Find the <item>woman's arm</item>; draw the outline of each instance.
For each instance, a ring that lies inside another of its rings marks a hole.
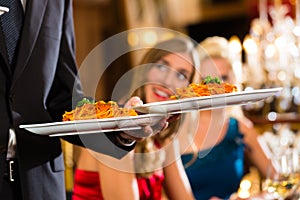
[[[267,152],[263,150],[262,145],[267,145],[265,144],[260,144],[258,140],[259,133],[257,131],[251,124],[247,123],[246,124],[241,121],[239,121],[239,126],[240,130],[244,135],[244,140],[247,146],[248,150],[247,150],[245,155],[249,158],[251,162],[259,171],[263,177],[269,176],[273,174],[276,171],[274,166]]]
[[[131,152],[121,160],[114,160],[110,158],[104,162],[99,161],[98,167],[101,189],[104,199],[108,200],[112,200],[116,199],[121,200],[139,200],[139,193],[138,186],[135,174],[133,170],[133,159],[132,161],[133,152]]]
[[[166,162],[167,166],[163,169],[165,177],[164,186],[165,192],[169,199],[176,200],[180,200],[184,199],[187,200],[191,199],[195,199],[192,192],[188,178],[186,174],[180,157],[179,144],[178,140],[176,139],[175,138],[167,151],[167,160]]]

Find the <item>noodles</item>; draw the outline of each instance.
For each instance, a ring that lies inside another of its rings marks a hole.
[[[184,88],[180,88],[176,89],[176,95],[171,96],[171,99],[178,99],[194,97],[207,96],[218,94],[230,93],[235,92],[237,91],[237,87],[235,85],[227,83],[221,82],[223,83],[206,83],[208,84],[201,82],[203,83],[196,84],[198,83],[191,83],[188,87]]]
[[[118,106],[116,102],[112,101],[107,102],[103,101],[98,101],[94,103],[85,103],[81,106],[77,106],[74,110],[70,111],[66,111],[63,116],[63,121],[83,120],[92,119],[110,118],[115,117],[130,116],[134,116],[138,115],[135,111],[135,110],[127,108],[122,108]]]

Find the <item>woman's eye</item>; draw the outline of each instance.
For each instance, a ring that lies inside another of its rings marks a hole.
[[[221,78],[223,81],[227,81],[228,79],[228,75],[222,75]]]
[[[177,73],[177,76],[179,80],[187,80],[187,76],[181,73]]]
[[[167,71],[167,66],[166,66],[162,64],[157,64],[156,67],[161,71]]]

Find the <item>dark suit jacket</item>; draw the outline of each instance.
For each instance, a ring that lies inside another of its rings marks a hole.
[[[63,112],[72,108],[72,100],[75,102],[83,96],[79,82],[76,82],[77,78],[77,67],[75,62],[73,21],[72,4],[72,0],[27,0],[26,12],[24,22],[18,53],[18,57],[14,73],[9,67],[3,36],[4,35],[0,34],[0,151],[0,175],[2,178],[4,167],[8,137],[8,129],[13,127],[16,131],[17,145],[17,157],[19,165],[19,172],[21,176],[22,192],[24,200],[61,200],[65,199],[64,175],[64,165],[61,148],[60,138],[53,138],[46,136],[42,136],[28,132],[19,128],[19,124],[31,124],[57,121],[61,121]],[[95,135],[87,135],[81,138],[73,136],[64,138],[73,143],[80,145],[85,145],[95,150],[118,157],[122,157],[127,151],[132,149],[133,147],[123,150],[112,144],[114,139],[113,134],[99,134]],[[0,188],[3,180],[4,179],[0,178]]]

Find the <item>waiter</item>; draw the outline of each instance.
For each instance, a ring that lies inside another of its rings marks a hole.
[[[75,60],[72,0],[0,0],[0,5],[9,8],[9,12],[0,15],[0,122],[0,200],[65,200],[64,167],[64,162],[61,147],[60,138],[37,135],[18,128],[20,124],[29,124],[61,121],[62,114],[67,110],[72,110],[72,102],[78,102],[83,96],[77,74],[77,68]],[[84,136],[85,145],[94,150],[120,158],[135,147],[134,139],[123,133],[116,133],[89,135]],[[82,140],[76,136],[63,138],[72,143],[83,146]],[[150,135],[154,132],[150,127],[146,127],[145,131]],[[159,129],[167,123],[159,123]]]

